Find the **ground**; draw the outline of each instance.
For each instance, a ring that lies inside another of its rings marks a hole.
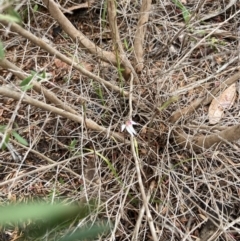
[[[0,19],[1,41],[4,47],[5,59],[0,62],[0,127],[1,141],[8,136],[7,147],[0,152],[0,205],[22,202],[27,203],[33,200],[82,204],[96,199],[99,207],[78,226],[100,219],[113,224],[112,232],[95,240],[196,240],[200,241],[215,240],[240,240],[239,211],[240,200],[239,157],[239,95],[240,3],[236,0],[211,1],[191,0],[187,1],[133,0],[116,1],[116,9],[107,7],[115,1],[77,1],[61,0],[57,8],[66,15],[61,16],[43,1],[25,1],[14,3],[13,7],[19,14],[22,20],[21,30]],[[209,120],[209,105],[234,82],[235,88],[229,106],[218,121],[213,124]],[[11,225],[1,231],[2,240],[15,240],[22,235],[18,228]],[[136,134],[134,138],[126,129],[121,133],[121,125],[132,120],[137,123],[134,127]],[[83,44],[84,36],[74,39],[76,32],[67,32],[70,25],[80,31],[90,41]],[[27,88],[22,81],[29,75],[33,76]],[[142,41],[136,46],[138,30]],[[140,16],[144,16],[142,25],[138,25]],[[5,15],[9,8],[2,7]],[[31,35],[24,34],[23,29],[27,30]],[[33,35],[39,39],[34,40]]]

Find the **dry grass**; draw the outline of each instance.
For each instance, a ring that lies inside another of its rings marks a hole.
[[[174,131],[179,129],[192,136],[208,135],[239,123],[239,95],[233,107],[224,117],[218,125],[213,127],[208,124],[208,105],[201,105],[192,112],[181,117],[172,122],[173,113],[188,107],[197,100],[206,96],[208,92],[236,73],[239,68],[239,38],[240,6],[238,1],[187,1],[187,8],[193,15],[188,26],[185,25],[180,9],[171,1],[154,0],[152,4],[149,19],[146,25],[146,34],[143,46],[145,50],[143,68],[142,72],[137,74],[139,82],[134,82],[133,91],[134,99],[132,113],[132,119],[140,125],[136,126],[138,147],[137,157],[146,197],[144,202],[136,170],[136,162],[128,133],[124,134],[125,141],[121,142],[104,133],[87,128],[86,118],[111,131],[120,132],[121,126],[129,116],[129,98],[83,75],[71,66],[57,61],[54,56],[14,32],[9,31],[8,27],[1,25],[1,39],[5,47],[6,58],[27,73],[32,70],[50,73],[52,77],[41,84],[53,92],[63,102],[70,106],[82,116],[82,124],[28,104],[0,95],[0,125],[7,125],[15,112],[13,128],[30,143],[26,148],[14,140],[10,141],[19,158],[14,160],[12,154],[7,150],[0,152],[0,203],[19,202],[26,202],[33,199],[41,199],[51,202],[61,200],[68,202],[84,202],[91,199],[98,200],[100,209],[87,220],[106,219],[115,224],[112,233],[98,240],[152,240],[153,231],[160,240],[201,240],[240,240],[239,210],[240,200],[239,157],[239,142],[227,142],[221,145],[217,144],[208,149],[201,148],[201,152],[196,153],[193,149],[179,145]],[[63,32],[53,37],[52,31],[58,26],[45,7],[37,1],[24,1],[16,4],[24,21],[24,28],[46,41],[66,56],[73,58],[86,69],[114,85],[129,92],[130,88],[128,79],[120,80],[117,68],[100,60],[80,47]],[[83,10],[70,17],[71,21],[91,40],[106,51],[113,51],[111,36],[107,19],[100,20],[106,9],[103,1],[98,1],[88,12]],[[123,49],[130,62],[134,63],[133,47],[140,7],[139,1],[123,1],[118,1],[117,24]],[[0,84],[10,86],[12,90],[19,91],[20,80],[8,70],[0,69]],[[42,94],[32,89],[26,93],[36,100],[49,104]],[[178,100],[159,112],[155,111],[173,96],[178,96]],[[144,214],[148,207],[153,221],[154,231],[149,228],[149,215]],[[59,1],[63,8],[74,6],[74,1]],[[33,10],[35,3],[39,6],[37,12]],[[215,16],[209,15],[218,12]]]

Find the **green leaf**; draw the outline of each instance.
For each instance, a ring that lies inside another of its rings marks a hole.
[[[73,140],[72,140],[69,146],[69,150],[73,152],[74,151],[75,151],[77,140],[75,139]]]
[[[5,132],[7,126],[5,125],[0,125],[0,132],[3,133]]]
[[[119,177],[116,170],[108,159],[109,158],[107,158],[98,152],[96,150],[95,153],[105,161],[108,166],[108,167],[111,171],[112,173],[116,178],[121,185],[122,183],[122,182]],[[88,149],[85,150],[92,151],[94,150]]]
[[[3,150],[5,150],[7,146],[8,142],[9,144],[10,134],[7,134],[4,141],[3,142],[2,146],[0,148]]]
[[[34,84],[32,84],[24,86],[20,89],[22,89],[22,91],[26,91],[30,89],[32,89],[33,85]]]
[[[20,136],[16,131],[12,131],[12,134],[19,143],[25,146],[28,146],[28,144],[27,140]]]
[[[46,71],[43,71],[41,75],[41,78],[44,79],[48,76],[46,76]]]
[[[172,103],[178,101],[178,97],[176,96],[174,96],[169,99],[159,108],[157,108],[161,111],[165,109]]]
[[[69,217],[79,215],[80,218],[83,218],[87,216],[89,212],[89,208],[85,205],[81,207],[75,206],[57,204],[51,205],[52,204],[36,203],[31,203],[29,204],[24,204],[12,205],[0,207],[0,224],[2,225],[7,224],[11,222],[15,223],[21,221],[28,221],[29,219],[34,220],[39,220],[50,221],[60,219],[67,220]]]
[[[84,227],[78,230],[72,234],[72,233],[66,235],[66,236],[59,240],[60,241],[74,241],[79,240],[77,241],[86,240],[94,240],[100,235],[104,233],[108,233],[109,232],[111,228],[109,224],[95,224],[93,225]]]
[[[21,23],[22,22],[21,17],[18,12],[13,9],[14,8],[9,8],[8,10],[8,14],[11,16],[16,18],[17,19],[19,20],[17,22]]]
[[[90,204],[83,204],[80,206],[74,205],[70,205],[54,204],[54,205],[42,203],[37,203],[21,204],[5,206],[0,208],[0,226],[6,226],[10,224],[10,223],[15,225],[20,224],[20,227],[25,226],[23,232],[23,236],[24,240],[35,240],[40,237],[42,238],[46,233],[57,232],[62,232],[64,228],[68,228],[72,225],[78,220],[86,217],[96,209],[96,202],[94,203],[91,202]],[[30,236],[34,239],[29,239]]]
[[[27,77],[20,83],[20,86],[25,86],[29,84],[33,77],[33,75],[31,75]]]
[[[5,57],[4,48],[2,43],[0,40],[0,60],[4,58]]]
[[[21,21],[22,20],[18,18],[18,17],[10,15],[11,14],[3,14],[5,15],[1,14],[0,15],[0,20],[4,20],[9,22],[13,22],[20,23]]]
[[[172,0],[177,7],[181,9],[183,17],[185,22],[188,23],[189,20],[191,15],[187,8],[178,0]]]
[[[33,12],[37,12],[38,8],[38,5],[36,3],[33,8]]]

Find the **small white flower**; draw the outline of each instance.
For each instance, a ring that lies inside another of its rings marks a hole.
[[[129,121],[125,121],[127,122],[121,126],[121,131],[123,131],[126,127],[127,132],[132,136],[136,135],[137,134],[133,127],[133,125],[137,125],[137,123],[131,120],[127,120]]]

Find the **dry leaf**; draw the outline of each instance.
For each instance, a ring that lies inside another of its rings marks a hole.
[[[89,63],[85,62],[81,62],[81,64],[84,68],[90,72],[93,70],[93,65]]]
[[[234,102],[236,94],[236,85],[235,83],[230,86],[218,97],[214,99],[209,107],[209,113],[208,111],[209,119],[209,123],[211,124],[215,124],[219,122],[223,115],[225,110],[231,108]]]
[[[62,61],[56,58],[57,59],[54,59],[55,66],[58,68],[62,69],[66,69],[66,71],[69,67],[69,65]]]
[[[94,2],[93,0],[89,1],[88,1],[84,3],[78,4],[75,6],[73,6],[67,9],[63,9],[63,12],[66,13],[71,13],[76,10],[88,8],[92,6]]]

